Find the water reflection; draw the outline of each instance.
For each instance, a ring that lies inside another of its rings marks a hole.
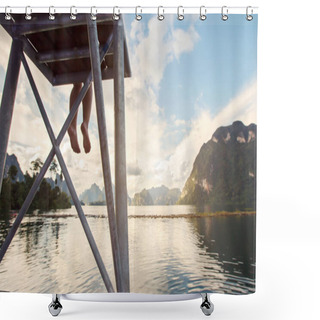
[[[254,291],[255,264],[255,216],[201,217],[193,217],[194,210],[193,206],[166,206],[164,207],[129,207],[129,240],[131,291],[143,293],[190,293],[195,292],[248,293]],[[0,265],[0,290],[26,292],[61,292],[65,293],[86,292],[105,292],[104,286],[75,210],[72,209],[45,214],[48,216],[29,216],[25,217],[4,259]],[[85,207],[88,221],[111,279],[115,284],[114,277],[108,224],[104,207]],[[8,217],[0,221],[0,242],[4,241],[9,225],[15,220]],[[178,214],[181,218],[171,218]]]
[[[243,277],[243,284],[250,292],[254,291],[255,267],[255,215],[241,215],[239,216],[228,216],[206,217],[199,219],[192,219],[192,222],[201,238],[201,240],[198,244],[208,255],[216,257],[221,264],[224,274],[228,274],[228,280],[236,281],[238,277]]]

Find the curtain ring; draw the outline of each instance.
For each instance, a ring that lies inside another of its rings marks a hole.
[[[7,20],[11,20],[12,18],[11,14],[12,10],[11,10],[10,6],[6,6],[5,9],[5,19]]]
[[[54,20],[55,18],[54,13],[55,15],[55,10],[54,6],[50,6],[49,9],[49,20]]]
[[[251,6],[248,6],[246,9],[246,20],[249,21],[253,20],[253,10]],[[249,14],[249,7],[251,10],[251,14]]]
[[[177,15],[178,15],[177,19],[181,21],[184,19],[184,10],[183,6],[179,6],[177,10]]]
[[[95,6],[94,6],[92,7],[91,8],[90,13],[90,17],[92,21],[95,21],[97,18],[96,14],[97,16],[97,10]],[[96,11],[93,11],[94,10]]]
[[[158,19],[159,21],[163,21],[165,17],[164,16],[164,11],[163,6],[159,6],[158,9]],[[162,9],[162,13],[160,15],[160,7]]]
[[[200,9],[200,20],[204,21],[204,19],[205,21],[207,17],[206,14],[207,10],[206,10],[205,6],[201,6]]]
[[[25,9],[25,19],[27,20],[31,20],[32,18],[31,13],[32,15],[32,10],[30,6],[27,6]]]
[[[221,18],[223,21],[227,21],[228,19],[228,10],[227,6],[223,6],[221,10]]]
[[[77,10],[75,6],[71,6],[70,11],[70,19],[72,20],[76,20]]]
[[[140,13],[142,13],[142,10],[140,6],[137,6],[135,9],[136,20],[139,21],[142,19],[142,15],[140,14],[138,14],[138,7],[140,9]]]
[[[120,18],[120,8],[119,10],[118,6],[114,6],[116,7],[113,7],[113,19],[114,21],[118,21]],[[116,12],[117,9],[117,14]]]

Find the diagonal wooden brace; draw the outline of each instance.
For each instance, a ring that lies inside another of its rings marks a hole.
[[[41,114],[56,155],[58,159],[59,163],[67,184],[70,193],[77,211],[88,241],[105,285],[108,292],[114,292],[114,290],[111,282],[100,254],[92,233],[84,213],[79,199],[76,192],[67,168],[56,139],[52,128],[41,99],[25,57],[23,55],[22,61],[28,78],[30,83],[38,105]]]

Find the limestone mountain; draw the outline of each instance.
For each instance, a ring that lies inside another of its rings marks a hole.
[[[80,200],[87,204],[98,202],[102,202],[105,201],[105,197],[104,193],[95,182],[94,184],[92,184],[90,188],[84,191],[80,196]]]
[[[79,197],[82,202],[88,205],[106,205],[105,189],[103,186],[101,190],[100,187],[95,183],[93,183],[90,188],[85,190]],[[115,188],[114,184],[112,184],[112,189],[114,202],[115,204]],[[127,197],[127,202],[129,206],[131,203],[131,199],[128,194]]]
[[[153,200],[148,190],[147,189],[143,189],[141,192],[137,193],[135,193],[132,201],[132,205],[137,206],[154,205]]]
[[[163,185],[159,187],[153,187],[150,189],[144,189],[140,192],[139,193],[135,193],[134,197],[132,201],[132,205],[172,205],[176,204],[180,196],[181,192],[178,188],[169,189],[169,188]]]
[[[24,175],[21,169],[17,158],[15,154],[10,154],[12,155],[7,154],[5,164],[4,173],[4,177],[7,177],[9,170],[11,166],[15,166],[17,170],[17,173],[15,177],[15,181],[20,182],[24,181],[25,180]]]
[[[240,121],[235,121],[232,125],[224,127],[219,127],[208,142],[203,144],[194,162],[192,171],[186,182],[178,202],[180,204],[190,204],[198,206],[200,210],[211,211],[226,211],[255,210],[256,202],[256,146],[257,132],[255,123],[246,126]]]

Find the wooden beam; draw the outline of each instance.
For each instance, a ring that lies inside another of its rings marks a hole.
[[[76,72],[74,73],[66,73],[54,76],[53,82],[53,86],[57,86],[61,85],[77,83],[82,82],[84,81],[88,72]],[[108,80],[113,79],[113,70],[112,68],[108,68],[101,71],[102,73],[102,79],[104,80]]]
[[[89,58],[90,56],[89,48],[87,47],[84,47],[80,48],[75,48],[67,50],[51,51],[38,53],[37,56],[37,60],[41,63],[46,63],[63,61],[77,59],[85,58]],[[112,55],[112,51],[106,54],[108,55]]]
[[[35,49],[31,44],[26,37],[23,36],[19,38],[21,38],[23,42],[23,50],[31,60],[42,73],[52,85],[53,83],[53,74],[51,70],[46,64],[42,64],[38,62],[37,57],[37,53]]]
[[[56,14],[54,20],[49,20],[47,15],[42,14],[40,15],[33,14],[31,22],[25,23],[24,17],[21,23],[18,18],[15,23],[15,31],[16,35],[24,35],[52,30],[57,29],[76,26],[81,25],[86,25],[86,14],[78,14],[76,20],[71,20],[69,14]],[[103,22],[105,23],[108,22],[112,23],[112,15],[98,15],[97,18],[98,23]]]

